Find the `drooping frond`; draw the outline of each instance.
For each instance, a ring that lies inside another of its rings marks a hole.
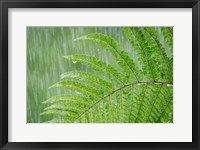
[[[41,115],[53,115],[53,120],[48,122],[83,123],[162,123],[166,123],[173,122],[173,41],[173,28],[169,27],[125,27],[123,30],[133,50],[137,55],[137,60],[142,68],[140,69],[126,50],[124,50],[123,46],[116,41],[111,37],[107,35],[96,33],[89,34],[75,39],[75,41],[82,40],[88,40],[96,43],[100,45],[114,56],[116,63],[122,69],[119,69],[103,61],[98,60],[95,56],[81,55],[77,54],[64,56],[65,59],[81,64],[93,70],[92,72],[76,70],[64,72],[61,76],[61,81],[51,86],[50,88],[62,88],[62,89],[75,91],[75,93],[70,95],[60,95],[52,97],[42,103],[48,105]],[[77,96],[76,91],[80,93]]]

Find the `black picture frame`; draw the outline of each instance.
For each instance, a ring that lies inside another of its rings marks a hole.
[[[30,150],[35,149],[39,150],[40,149],[83,149],[166,149],[176,149],[195,150],[200,149],[200,99],[198,94],[200,83],[199,77],[200,73],[200,8],[200,4],[199,0],[0,0],[0,67],[0,148],[3,150],[21,150],[26,149]],[[8,57],[8,8],[192,8],[192,142],[122,142],[108,142],[104,143],[100,142],[63,142],[8,142],[8,87],[9,89],[8,80],[8,66],[9,62]]]

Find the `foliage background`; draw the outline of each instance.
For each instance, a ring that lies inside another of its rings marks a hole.
[[[123,48],[127,50],[131,57],[135,60],[137,65],[137,54],[133,52],[132,48],[120,27],[57,27],[27,27],[27,60],[28,64],[27,71],[27,120],[28,123],[36,123],[45,122],[50,120],[54,117],[51,115],[44,115],[40,116],[40,114],[47,105],[42,104],[42,102],[53,96],[58,95],[70,94],[71,90],[55,89],[49,89],[48,87],[53,84],[60,80],[60,74],[61,74],[69,70],[70,71],[72,67],[78,70],[89,70],[89,68],[86,68],[79,64],[75,64],[66,60],[61,57],[63,56],[73,54],[88,54],[97,57],[97,59],[103,60],[112,65],[116,67],[116,63],[113,57],[109,52],[104,50],[102,52],[102,47],[97,44],[85,41],[83,42],[79,42],[78,44],[73,41],[74,39],[87,34],[96,32],[105,34],[112,37],[119,43],[123,43]],[[167,54],[170,55],[170,53]]]

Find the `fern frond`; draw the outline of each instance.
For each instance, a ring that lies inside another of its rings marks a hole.
[[[152,101],[155,95],[153,94],[157,92],[158,92],[158,88],[155,87],[162,85],[166,86],[170,85],[170,83],[160,82],[135,82],[133,83],[127,84],[113,91],[109,94],[101,98],[95,102],[79,115],[75,120],[78,120],[90,111],[90,110],[95,109],[98,104],[105,103],[106,99],[111,96],[119,92],[121,92],[126,88],[132,86],[132,85],[141,87],[145,86],[144,90],[143,91],[142,96],[140,96],[140,101],[141,101],[138,109],[136,114],[137,114],[135,119],[134,122],[143,122],[147,121],[144,119],[147,117],[148,113],[149,112],[145,110],[150,108],[151,105],[149,105],[150,103],[149,99]],[[116,95],[116,100],[117,98],[118,107],[119,105],[121,106],[117,109],[120,110],[117,115],[123,116],[123,112],[125,108],[125,107],[123,108],[122,100],[121,100],[122,95],[121,93],[118,95]],[[123,122],[124,122],[124,119],[121,119],[121,121],[118,117],[118,121]],[[105,110],[104,113],[106,112]],[[151,109],[153,109],[152,107]],[[139,117],[139,121],[138,119]],[[145,114],[147,115],[144,115]]]
[[[151,47],[151,48],[157,50],[157,54],[159,54],[160,51],[160,55],[157,55],[156,56],[153,63],[157,62],[161,62],[160,63],[158,67],[160,73],[162,73],[160,78],[160,80],[164,80],[167,81],[172,82],[173,70],[171,69],[173,69],[170,62],[171,60],[172,59],[167,56],[167,52],[166,47],[163,47],[163,42],[158,40],[160,39],[159,34],[159,33],[157,29],[158,28],[154,28],[153,27],[149,28],[144,28],[144,32],[145,30],[147,34],[144,35],[149,36],[149,40],[150,38],[155,44],[153,47],[153,43]]]
[[[79,55],[79,54],[64,56],[64,58],[73,62],[82,64],[90,69],[94,69],[91,72],[86,69],[86,71],[69,71],[61,74],[62,81],[54,84],[49,88],[62,88],[77,91],[81,93],[80,95],[76,94],[68,95],[60,95],[50,98],[42,103],[49,105],[41,115],[53,114],[54,118],[59,117],[51,122],[69,122],[92,123],[150,123],[173,122],[173,59],[172,55],[173,35],[172,27],[167,28],[163,27],[158,28],[150,27],[125,27],[123,30],[126,36],[138,58],[142,71],[136,64],[132,58],[126,50],[123,50],[122,46],[111,37],[103,34],[93,33],[76,39],[75,41],[80,40],[87,40],[92,41],[100,45],[114,56],[115,61],[121,69],[118,69],[119,67],[114,67],[107,62],[98,60],[95,56]]]
[[[138,61],[140,62],[144,74],[147,78],[147,80],[160,81],[166,81],[172,82],[171,79],[172,73],[173,71],[171,67],[170,68],[169,60],[161,43],[161,40],[160,42],[158,36],[158,32],[155,28],[145,27],[143,28],[124,28],[127,37],[131,43],[134,50],[138,52],[138,57],[139,55]]]
[[[82,96],[78,95],[62,95],[64,96],[59,95],[57,96],[52,97],[45,101],[43,101],[43,104],[50,104],[58,102],[64,102],[62,101],[67,102],[74,102],[82,104],[86,104],[87,105],[91,104],[92,100],[87,97]]]
[[[112,53],[115,58],[117,63],[125,72],[128,77],[132,72],[135,77],[135,80],[138,81],[140,80],[139,74],[139,70],[135,63],[128,53],[127,51],[123,50],[121,46],[115,40],[109,36],[103,34],[97,33],[92,33],[79,38],[75,39],[75,41],[80,40],[88,40],[93,41],[99,44],[104,48]]]
[[[71,105],[64,103],[57,103],[52,105],[48,107],[47,107],[44,109],[45,111],[50,110],[62,110],[67,111],[74,112],[78,114],[78,113],[82,112],[82,109],[86,106],[82,105],[75,105],[69,104]]]
[[[123,74],[119,73],[115,68],[110,65],[105,63],[105,62],[98,60],[94,57],[85,55],[71,55],[67,56],[62,56],[66,59],[74,61],[79,62],[94,69],[96,69],[102,72],[103,73],[105,73],[109,75],[109,77],[114,78],[114,80],[115,80],[122,83],[123,82],[121,78],[122,78]]]
[[[165,47],[167,53],[169,58],[171,59],[173,56],[173,27],[161,27],[160,30],[162,34],[164,39],[163,40],[163,47]]]
[[[70,78],[77,78],[77,79],[85,81],[91,83],[89,84],[93,84],[97,86],[105,89],[106,90],[112,90],[114,89],[113,85],[110,81],[106,81],[106,80],[99,77],[91,73],[78,71],[69,71],[71,72],[66,72],[62,74],[61,75],[61,79]]]
[[[77,113],[73,111],[71,111],[67,110],[69,111],[56,109],[50,109],[52,110],[47,110],[43,112],[40,114],[41,116],[46,115],[54,115],[55,117],[55,118],[47,122],[54,123],[69,123],[74,122],[74,118],[77,117]]]
[[[78,91],[82,93],[83,94],[90,95],[100,98],[105,94],[101,91],[92,87],[89,87],[82,83],[74,81],[61,81],[57,83],[56,83],[49,88],[65,88],[67,87]]]
[[[52,115],[66,116],[72,116],[72,119],[75,115],[76,117],[76,112],[72,111],[70,111],[72,112],[63,110],[55,109],[50,109],[52,110],[48,110],[41,113],[40,115],[50,115],[54,114]]]

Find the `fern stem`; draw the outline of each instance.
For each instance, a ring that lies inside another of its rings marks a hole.
[[[141,81],[142,82],[134,82],[129,84],[125,84],[125,85],[113,91],[109,94],[101,98],[90,106],[91,107],[87,107],[89,108],[87,109],[78,116],[75,120],[79,119],[81,117],[91,109],[97,104],[108,97],[112,95],[118,91],[119,91],[129,86],[135,85],[146,84],[144,85],[153,84],[160,84],[173,86],[173,84],[169,82],[154,81],[145,82]]]

